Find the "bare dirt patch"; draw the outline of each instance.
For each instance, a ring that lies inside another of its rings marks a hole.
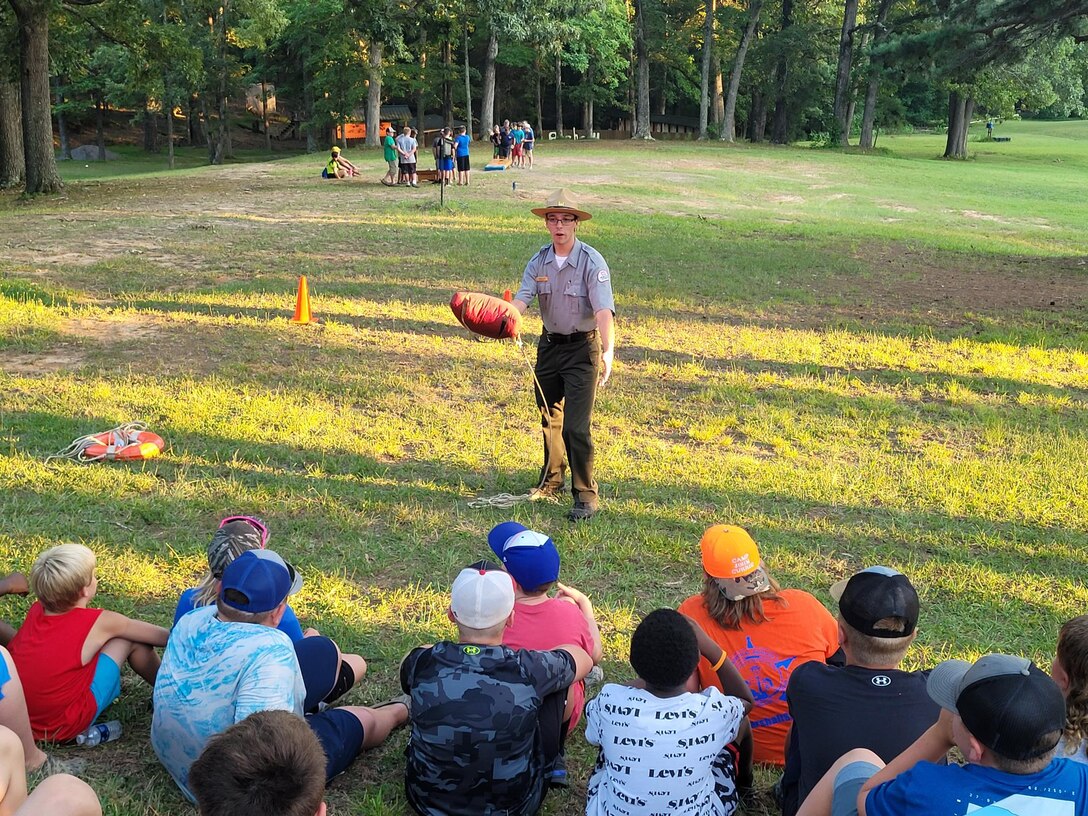
[[[103,347],[118,346],[125,344],[153,342],[163,332],[160,324],[144,316],[130,315],[123,320],[83,317],[71,319],[58,328],[62,338],[54,347],[46,351],[8,355],[0,360],[0,370],[15,375],[35,375],[76,369],[82,366],[95,346]]]
[[[944,253],[938,258],[935,254],[892,244],[856,248],[852,254],[872,272],[862,278],[831,277],[820,281],[820,291],[834,293],[865,304],[867,316],[889,312],[937,312],[947,326],[962,322],[964,313],[996,314],[1037,310],[1068,310],[1088,308],[1088,258],[990,257],[978,258]]]

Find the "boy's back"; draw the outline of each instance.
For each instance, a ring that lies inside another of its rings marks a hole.
[[[1088,812],[1088,766],[1062,759],[1054,759],[1041,771],[1029,774],[1015,774],[976,764],[942,766],[923,761],[869,792],[865,802],[866,816],[961,816],[967,812],[997,816],[1085,816]]]
[[[576,605],[558,598],[549,598],[545,601],[534,603],[516,602],[513,622],[504,630],[503,643],[513,649],[550,650],[563,644],[575,643],[592,656],[595,645],[585,617]],[[584,704],[585,694],[584,684],[580,682],[572,685],[569,694],[573,701],[571,728],[576,725]]]
[[[744,714],[742,701],[723,695],[717,688],[662,699],[646,690],[606,683],[599,695],[587,704],[587,741],[602,748],[588,787],[587,816],[623,816],[627,814],[666,813],[670,816],[720,816],[732,812],[738,799],[732,768],[735,761],[727,746],[735,738]]]
[[[908,672],[895,669],[874,669],[857,666],[836,667],[809,661],[791,675],[787,694],[794,723],[788,747],[782,787],[784,816],[791,816],[826,771],[846,751],[860,746],[870,748],[887,763],[913,742],[936,720],[940,710],[926,692],[926,672]]]
[[[401,688],[412,696],[411,736],[407,753],[406,789],[410,803],[419,813],[436,816],[477,816],[490,813],[534,813],[544,793],[544,770],[537,729],[538,713],[544,697],[570,685],[575,679],[575,663],[567,652],[514,651],[506,647],[446,642],[413,650],[401,665]]]
[[[786,694],[793,723],[782,786],[782,816],[791,816],[839,756],[854,748],[867,748],[887,763],[908,747],[937,720],[941,709],[926,691],[928,672],[908,672],[898,669],[913,642],[920,613],[920,598],[906,575],[886,566],[871,566],[832,586],[829,592],[837,602],[839,639],[848,665],[840,667],[811,662],[798,667],[790,677]]]

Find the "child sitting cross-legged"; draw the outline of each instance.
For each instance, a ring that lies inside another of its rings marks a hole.
[[[603,651],[599,630],[591,603],[587,596],[575,588],[559,583],[560,555],[551,538],[511,521],[497,525],[488,534],[489,545],[514,581],[515,597],[514,617],[503,633],[503,644],[514,649],[550,650],[569,643],[583,648],[595,664],[599,662]],[[562,787],[568,784],[564,748],[567,735],[578,723],[585,703],[585,680],[570,685],[565,701],[560,696],[548,702],[563,704],[562,720],[558,731],[550,726],[561,721],[553,718],[542,717],[541,740],[550,785]],[[548,595],[553,586],[559,590],[554,598]]]
[[[61,544],[40,554],[31,568],[30,585],[37,598],[8,648],[22,681],[31,728],[36,739],[67,741],[84,731],[120,693],[121,666],[127,662],[136,673],[153,687],[161,661],[154,647],[166,646],[168,630],[109,610],[89,608],[97,588],[95,553],[81,544]]]
[[[367,663],[361,655],[341,651],[338,644],[312,627],[303,629],[292,607],[288,604],[276,628],[288,636],[294,645],[307,687],[304,711],[312,712],[339,699],[358,684],[366,675]],[[260,519],[250,516],[238,515],[224,518],[207,546],[208,570],[198,586],[185,590],[179,598],[174,617],[174,627],[185,614],[217,602],[225,569],[245,551],[266,549],[271,536],[269,529]]]
[[[598,696],[586,704],[587,742],[600,747],[596,768],[588,784],[586,816],[618,816],[622,814],[669,814],[673,816],[728,816],[737,809],[742,788],[750,786],[751,762],[750,729],[746,715],[754,703],[751,692],[723,650],[695,622],[670,609],[659,609],[646,616],[631,638],[630,663],[640,679],[630,686],[606,684]],[[710,661],[726,693],[713,686],[699,693],[697,668],[701,656]],[[731,743],[739,738],[749,743],[744,757]]]

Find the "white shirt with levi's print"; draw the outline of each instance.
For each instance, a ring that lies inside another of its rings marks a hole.
[[[735,739],[744,714],[741,701],[712,688],[699,693],[687,693],[663,699],[641,689],[606,683],[598,696],[586,705],[587,740],[600,748],[597,764],[588,785],[586,816],[729,816],[737,808],[738,796],[735,784],[735,756],[729,744]]]

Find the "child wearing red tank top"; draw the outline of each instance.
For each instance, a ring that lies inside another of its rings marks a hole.
[[[126,662],[152,687],[161,662],[154,646],[165,646],[169,630],[110,611],[87,607],[96,594],[95,554],[84,545],[64,544],[40,553],[32,568],[29,581],[37,598],[8,648],[22,680],[34,738],[67,742],[91,725],[120,692],[120,666]]]

